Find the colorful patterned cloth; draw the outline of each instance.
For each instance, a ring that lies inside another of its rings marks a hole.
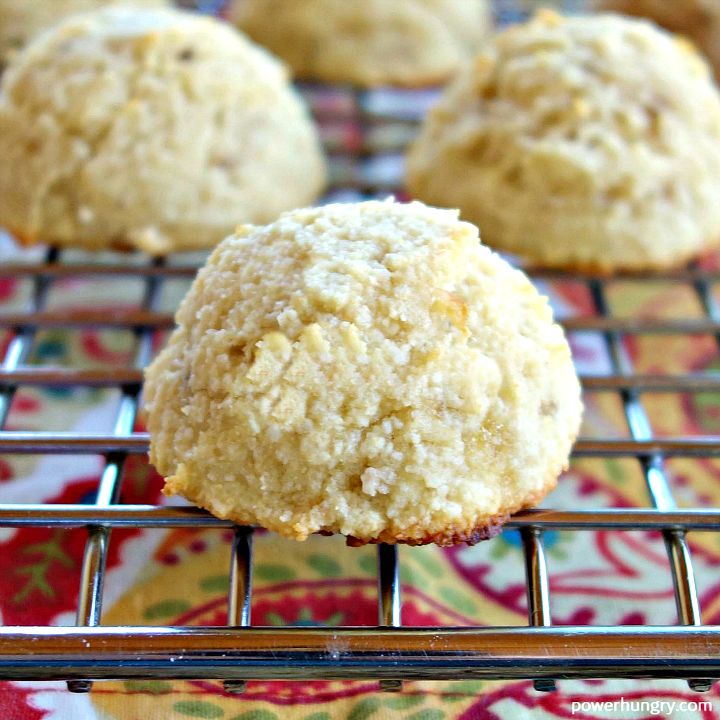
[[[97,683],[90,695],[70,695],[62,683],[0,682],[1,720],[154,720],[200,718],[231,720],[459,720],[586,717],[646,718],[653,713],[631,709],[634,702],[713,702],[716,709],[675,711],[675,718],[720,718],[718,687],[700,696],[678,681],[561,681],[557,693],[538,694],[529,682],[408,682],[400,694],[380,694],[376,682],[250,682],[244,696],[227,695],[217,681]],[[113,531],[104,599],[103,625],[224,625],[226,600],[232,534],[226,530]],[[554,624],[624,625],[676,623],[676,612],[667,555],[659,533],[601,531],[546,534]],[[375,625],[377,616],[374,548],[349,549],[340,538],[313,537],[302,545],[260,532],[256,539],[252,620],[254,625]],[[527,625],[527,612],[522,547],[516,531],[472,548],[401,548],[404,625]],[[0,621],[7,625],[73,625],[86,531],[0,529]],[[93,503],[103,458],[0,456],[0,503]],[[119,396],[115,390],[87,389],[39,391],[21,387],[13,402],[7,429],[111,433]],[[352,94],[310,93],[319,117],[346,115],[348,120],[323,123],[326,141],[338,154],[333,169],[337,183],[358,188],[337,193],[340,199],[359,197],[363,188],[396,185],[402,162],[394,152],[348,161],[346,151],[361,151],[364,137],[352,119]],[[589,460],[576,463],[544,505],[560,508],[648,507],[649,501],[641,469],[635,460]],[[101,330],[40,332],[30,362],[65,367],[118,367],[131,362],[132,336],[130,332]],[[666,374],[718,370],[718,347],[713,337],[630,337],[625,345],[638,372]],[[702,317],[698,301],[690,285],[620,280],[608,286],[613,312],[625,317]],[[657,436],[720,434],[720,399],[717,395],[667,393],[642,397]],[[52,286],[50,307],[128,307],[140,303],[142,282],[122,279],[62,279]],[[666,465],[680,506],[720,506],[720,465],[714,461],[672,460]],[[689,535],[705,622],[720,625],[720,539],[716,534]],[[588,396],[584,437],[629,437],[618,394],[600,393]],[[161,480],[143,458],[132,458],[124,471],[121,503],[161,503]],[[603,337],[589,332],[571,337],[577,365],[585,373],[607,374],[611,369]],[[544,284],[559,314],[591,315],[594,309],[586,288],[574,282]],[[389,95],[377,92],[362,99],[372,112],[417,115],[429,100],[424,94]],[[0,313],[26,309],[31,295],[30,281],[0,278]],[[395,147],[409,130],[403,123],[371,129],[374,147]],[[573,711],[573,703],[620,699],[629,704],[612,711]],[[42,251],[17,251],[8,238],[0,238],[0,260],[42,257]],[[187,286],[181,281],[167,282],[162,309],[172,311]],[[0,334],[0,358],[10,337]]]

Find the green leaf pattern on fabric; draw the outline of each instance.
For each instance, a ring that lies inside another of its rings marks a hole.
[[[174,704],[173,708],[177,713],[186,717],[199,718],[206,720],[211,720],[215,718],[220,718],[224,716],[224,710],[220,707],[212,703],[203,701],[182,701]]]

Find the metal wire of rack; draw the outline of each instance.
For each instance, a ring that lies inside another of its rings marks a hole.
[[[387,692],[399,689],[403,679],[533,679],[538,690],[552,691],[558,678],[683,678],[697,691],[707,690],[720,673],[720,627],[702,625],[692,557],[685,535],[690,531],[720,532],[720,509],[678,509],[664,463],[671,457],[720,458],[720,437],[655,437],[643,401],[643,392],[704,392],[720,390],[720,374],[637,375],[623,341],[626,336],[650,334],[712,334],[720,347],[720,308],[711,289],[720,272],[693,267],[653,277],[692,285],[705,314],[704,318],[632,319],[614,316],[607,298],[608,277],[550,272],[533,273],[539,281],[573,281],[585,285],[595,306],[594,316],[565,318],[565,328],[600,333],[613,365],[610,375],[581,377],[585,393],[609,391],[620,396],[630,432],[629,439],[585,438],[577,442],[573,457],[621,457],[639,460],[652,504],[651,509],[538,510],[521,513],[507,524],[521,531],[527,583],[528,627],[418,628],[402,627],[398,548],[381,544],[377,549],[378,627],[289,628],[253,628],[251,616],[253,529],[235,527],[229,575],[227,627],[108,627],[101,624],[105,568],[112,528],[233,527],[195,508],[120,504],[123,465],[130,455],[147,452],[148,436],[133,431],[142,389],[142,369],[152,357],[154,333],[172,326],[172,317],[157,310],[164,282],[193,276],[196,267],[156,259],[147,263],[66,259],[66,253],[51,248],[40,263],[11,262],[0,266],[0,276],[30,279],[34,288],[27,312],[0,313],[0,330],[12,333],[0,369],[0,453],[103,455],[105,462],[94,505],[0,505],[0,527],[86,528],[87,533],[75,627],[0,627],[0,680],[67,680],[70,691],[87,692],[94,680],[152,678],[203,678],[224,680],[227,691],[242,692],[247,679],[379,679]],[[611,627],[553,626],[543,535],[549,529],[580,531],[603,528],[663,532],[676,598],[678,626]],[[400,188],[400,155],[419,118],[408,113],[402,92],[378,101],[376,94],[348,90],[338,120],[352,118],[363,132],[351,155],[329,146],[335,176],[329,198],[378,196]],[[108,435],[15,432],[4,429],[14,395],[20,387],[117,388],[121,393],[113,432]],[[68,327],[126,328],[135,334],[133,366],[108,370],[42,367],[28,363],[40,329]],[[48,308],[49,291],[58,279],[124,276],[142,279],[145,290],[140,308],[109,313],[90,309],[62,310]],[[378,160],[390,167],[389,177],[377,177]]]

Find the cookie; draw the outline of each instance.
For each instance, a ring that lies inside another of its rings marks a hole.
[[[130,5],[140,7],[160,7],[170,5],[169,0],[4,0],[0,0],[0,59],[8,60],[33,37],[73,14],[85,12],[112,5]]]
[[[230,9],[230,17],[250,36],[287,62],[298,78],[335,83],[348,83],[365,87],[388,85],[417,87],[437,83],[449,77],[464,60],[468,59],[493,26],[489,0],[365,0],[358,2],[351,0],[235,0]]]
[[[18,55],[3,79],[0,116],[0,223],[23,241],[89,248],[139,248],[154,254],[214,246],[240,222],[267,222],[283,211],[314,201],[325,183],[325,167],[317,134],[303,103],[288,82],[286,68],[227,24],[212,18],[174,10],[146,10],[115,8],[73,17],[37,39]]]
[[[546,11],[525,24],[502,32],[449,87],[425,123],[408,157],[407,185],[414,197],[442,206],[460,208],[464,218],[478,224],[486,244],[520,255],[540,266],[604,271],[661,269],[681,264],[720,242],[720,100],[706,64],[689,44],[644,21],[610,15],[564,19]]]
[[[166,478],[166,495],[180,494],[218,516],[243,524],[256,524],[300,541],[315,532],[344,534],[353,545],[379,541],[410,544],[474,542],[495,533],[509,514],[537,503],[555,485],[577,433],[581,414],[580,390],[568,345],[547,304],[526,277],[479,242],[477,227],[459,221],[456,212],[412,204],[374,201],[293,211],[264,227],[244,226],[216,248],[177,312],[177,327],[168,344],[146,372],[145,403],[153,464]]]
[[[720,0],[594,0],[593,6],[600,11],[608,11],[648,18],[672,32],[684,35],[691,39],[709,60],[717,76],[720,69]]]

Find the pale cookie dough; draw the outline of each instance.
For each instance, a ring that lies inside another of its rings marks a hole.
[[[245,32],[286,61],[298,77],[335,83],[349,83],[367,87],[379,85],[422,86],[443,81],[471,56],[492,29],[491,3],[485,0],[235,0],[231,5],[230,16]]]
[[[647,22],[612,15],[566,19],[545,11],[529,22],[503,32],[448,89],[427,120],[408,158],[408,188],[415,197],[437,205],[460,208],[464,218],[479,224],[485,243],[520,255],[539,265],[607,271],[663,268],[681,264],[720,242],[720,97],[704,62],[687,42],[673,37]]]
[[[595,8],[602,11],[611,11],[650,19],[674,33],[682,34],[691,39],[710,61],[715,70],[716,76],[720,70],[720,0],[594,0]]]
[[[268,222],[284,210],[313,202],[325,183],[325,166],[316,132],[302,102],[290,86],[284,66],[222,21],[176,10],[142,10],[117,8],[76,16],[38,38],[17,56],[3,79],[0,112],[0,223],[24,242],[41,241],[61,246],[139,248],[154,253],[214,246],[240,222]]]
[[[455,211],[377,201],[293,211],[266,227],[245,226],[217,247],[176,314],[178,329],[146,373],[145,398],[153,464],[167,479],[166,494],[180,494],[218,516],[243,524],[257,524],[301,541],[314,532],[345,534],[353,544],[379,541],[408,544],[474,542],[493,534],[509,514],[537,503],[554,487],[577,434],[581,413],[580,391],[568,344],[546,301],[523,275],[479,242],[477,227],[459,221]]]
[[[170,0],[0,0],[0,59],[8,60],[31,39],[41,32],[51,27],[60,21],[74,14],[85,12],[112,5],[129,5],[139,7],[161,7],[170,5]]]

